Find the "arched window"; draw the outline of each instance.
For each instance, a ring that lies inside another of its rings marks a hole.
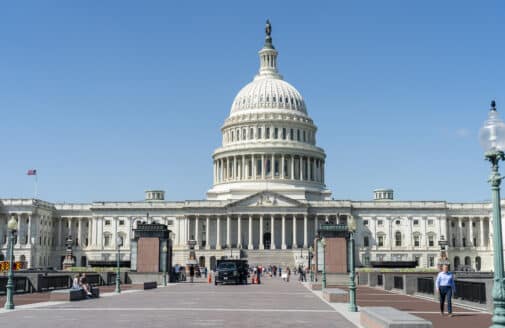
[[[382,233],[377,235],[377,246],[379,247],[383,247],[385,244],[386,236]]]
[[[415,234],[413,237],[414,241],[414,247],[419,247],[420,245],[420,236],[419,234]]]
[[[399,231],[395,232],[395,246],[401,246],[402,244],[402,238],[401,233],[402,232]]]
[[[475,267],[476,271],[480,271],[481,269],[481,259],[478,255],[475,259]]]
[[[460,259],[457,255],[455,258],[454,256],[454,270],[458,270],[460,266]]]
[[[107,232],[107,233],[104,234],[104,246],[107,247],[111,246],[111,234]]]
[[[467,256],[464,258],[465,266],[471,266],[471,258],[468,256]]]

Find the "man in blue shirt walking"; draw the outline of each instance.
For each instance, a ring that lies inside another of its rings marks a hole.
[[[442,270],[437,276],[435,284],[435,289],[439,292],[440,298],[440,307],[441,315],[445,314],[444,313],[444,306],[445,300],[447,297],[447,307],[449,316],[452,316],[452,294],[456,292],[454,275],[450,272],[448,272],[448,265],[443,265]]]

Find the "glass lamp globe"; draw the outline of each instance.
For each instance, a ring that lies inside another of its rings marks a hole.
[[[9,230],[15,231],[17,228],[17,220],[13,217],[11,217],[11,218],[8,222],[7,226]]]
[[[167,253],[168,250],[166,245],[164,245],[162,249],[163,254],[164,253]]]
[[[485,152],[501,151],[505,151],[505,123],[500,119],[497,111],[496,110],[496,105],[495,101],[492,101],[491,106],[491,110],[489,111],[488,118],[480,130],[479,137],[480,142]]]

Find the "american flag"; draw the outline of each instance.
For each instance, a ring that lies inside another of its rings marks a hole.
[[[31,169],[27,171],[27,175],[37,175],[37,170],[35,169]]]

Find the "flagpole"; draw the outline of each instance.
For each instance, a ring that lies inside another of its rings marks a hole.
[[[34,196],[35,200],[37,198],[38,184],[38,174],[35,174],[35,178],[34,191]]]

